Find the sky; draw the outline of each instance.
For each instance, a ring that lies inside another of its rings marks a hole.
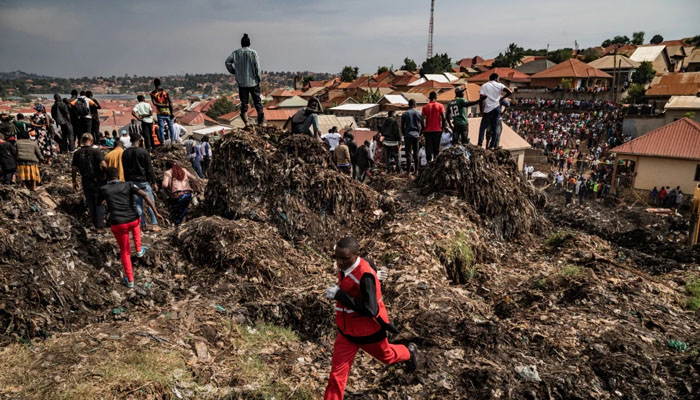
[[[421,64],[426,55],[430,0],[248,0],[0,0],[0,71],[22,71],[60,77],[144,75],[166,75],[190,73],[225,72],[224,59],[240,45],[242,33],[249,33],[252,48],[258,51],[264,71],[307,71],[339,73],[344,65],[358,66],[361,73],[375,72],[378,66],[400,67],[405,56]],[[532,0],[475,1],[471,0],[435,0],[434,53],[447,53],[454,61],[477,55],[492,59],[512,41],[525,48],[549,48],[574,47],[574,40],[583,48],[598,45],[605,39],[618,35],[632,36],[632,31],[646,31],[646,41],[659,32],[665,39],[676,39],[700,34],[700,0]]]

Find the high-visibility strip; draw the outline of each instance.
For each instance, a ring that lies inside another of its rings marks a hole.
[[[335,307],[335,311],[337,311],[344,312],[349,314],[354,313],[354,310],[344,308],[340,307]]]
[[[360,281],[353,275],[351,274],[346,275],[351,278],[355,283],[359,285],[360,283]]]

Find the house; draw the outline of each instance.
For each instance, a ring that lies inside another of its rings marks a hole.
[[[561,85],[562,79],[570,79],[572,84],[572,89],[578,89],[582,87],[590,88],[591,87],[607,87],[611,86],[612,76],[577,59],[569,59],[552,67],[531,76],[530,87],[537,87],[554,88]]]
[[[629,57],[635,52],[638,46],[633,44],[623,44],[625,45],[617,44],[611,44],[603,49],[600,56],[611,55],[616,52],[618,56],[619,55],[623,55]]]
[[[694,115],[691,119],[697,122],[700,122],[700,97],[696,96],[671,96],[669,100],[664,107],[665,112],[664,115],[667,124],[685,117],[686,113],[693,113]]]
[[[643,62],[650,62],[657,73],[673,72],[673,68],[671,60],[668,55],[665,45],[650,45],[648,46],[639,46],[629,58],[633,61],[640,63]]]
[[[683,118],[652,131],[645,135],[616,147],[610,150],[615,156],[616,161],[613,173],[613,185],[617,186],[628,180],[629,186],[635,189],[644,190],[651,190],[655,187],[666,186],[674,187],[679,186],[684,193],[693,193],[697,184],[700,180],[700,123],[687,118]],[[619,161],[624,161],[629,170],[628,174],[621,174],[618,170]]]
[[[273,103],[278,104],[283,101],[294,96],[302,96],[303,92],[296,90],[281,89],[277,89],[273,91],[268,95],[273,98]]]
[[[549,60],[544,57],[530,56],[534,58],[530,61],[526,61],[526,58],[523,59],[521,65],[515,68],[516,71],[523,73],[529,76],[533,75],[549,68],[550,68],[557,64]]]
[[[357,127],[357,123],[354,117],[341,117],[334,115],[319,115],[318,118],[320,132],[324,133],[328,132],[331,128],[335,126],[341,131],[346,130],[353,129]]]
[[[418,80],[419,78],[412,74],[404,74],[404,75],[397,77],[391,82],[391,86],[395,87],[399,91],[406,91],[410,89],[410,84]]]
[[[379,104],[371,103],[365,104],[345,104],[338,106],[330,108],[329,111],[334,115],[340,117],[353,117],[358,123],[363,121],[372,115],[379,111]]]
[[[383,96],[379,103],[381,107],[379,108],[383,111],[390,110],[394,110],[400,108],[408,108],[408,100],[403,95],[399,94],[388,94]]]
[[[686,72],[700,72],[700,48],[695,48],[691,53],[689,57],[685,60],[686,68]]]
[[[587,64],[590,66],[605,72],[611,75],[618,74],[621,85],[627,82],[631,82],[633,72],[639,67],[640,63],[632,60],[624,55],[606,55]]]
[[[192,111],[186,114],[180,118],[178,122],[183,125],[193,126],[204,125],[216,125],[219,123],[202,112]]]
[[[672,96],[697,96],[700,92],[700,72],[687,72],[685,73],[671,73],[654,77],[650,86],[646,91],[645,95],[649,101],[659,107],[663,106]]]
[[[667,45],[666,50],[672,65],[672,72],[678,72],[682,71],[685,67],[684,62],[686,58],[690,55],[691,51],[689,47],[679,45],[671,46]]]
[[[411,99],[415,100],[417,107],[421,107],[423,105],[427,104],[429,101],[428,96],[422,93],[413,93],[410,92],[406,93],[402,93],[403,97],[407,99],[407,100],[411,100]]]
[[[500,82],[510,88],[524,87],[529,85],[531,78],[526,74],[510,68],[497,67],[468,78],[468,82],[481,85],[488,82],[491,74],[496,73],[499,77]]]
[[[295,109],[264,109],[264,115],[265,119],[269,126],[273,126],[279,129],[282,129],[287,120],[295,114],[299,110]],[[248,120],[253,121],[257,118],[257,111],[253,109]]]
[[[297,109],[302,108],[307,106],[308,101],[300,97],[301,96],[294,96],[286,99],[276,105],[277,108],[286,108]]]

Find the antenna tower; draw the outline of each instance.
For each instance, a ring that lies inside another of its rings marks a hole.
[[[431,58],[433,55],[433,32],[434,26],[433,22],[434,18],[434,8],[435,0],[431,0],[430,20],[429,27],[429,33],[427,49],[427,58]]]

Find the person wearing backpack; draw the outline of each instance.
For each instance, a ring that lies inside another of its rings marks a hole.
[[[78,131],[73,133],[80,137],[86,133],[90,133],[92,136],[92,118],[90,112],[91,104],[95,104],[85,94],[85,92],[81,91],[79,96],[71,100],[70,105],[74,108],[78,121]],[[93,143],[95,140],[93,135],[93,137]]]
[[[105,225],[104,217],[105,213],[104,208],[101,204],[99,197],[99,189],[105,182],[103,171],[107,166],[101,151],[92,147],[93,143],[93,137],[91,133],[84,133],[81,137],[81,146],[73,155],[72,164],[72,177],[73,187],[76,192],[80,189],[77,180],[78,172],[81,176],[81,181],[87,207],[94,226],[98,232],[103,232]]]
[[[165,143],[165,133],[164,135],[165,124],[167,123],[168,127],[169,137],[172,143],[174,129],[172,120],[173,116],[173,111],[170,97],[167,91],[161,87],[161,79],[155,78],[153,82],[155,89],[150,92],[151,101],[157,112],[158,132],[158,138],[161,144]]]

